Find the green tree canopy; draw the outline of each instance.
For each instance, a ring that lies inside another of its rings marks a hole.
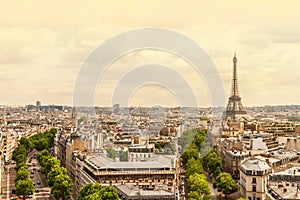
[[[61,167],[57,165],[56,164],[53,168],[52,167],[50,171],[47,175],[47,182],[50,187],[52,187],[54,183],[57,176],[63,174],[61,175],[66,175],[67,173],[67,172],[66,168]]]
[[[54,136],[57,132],[57,129],[55,128],[51,128],[49,132]]]
[[[216,150],[212,150],[208,155],[203,158],[204,162],[210,171],[211,172],[213,173],[215,177],[219,175],[218,174],[222,171],[222,160],[217,154],[215,151]]]
[[[43,168],[45,170],[42,170],[46,173],[44,174],[48,174],[51,170],[51,169],[56,167],[60,167],[60,161],[57,159],[53,157],[49,156],[47,156],[43,161],[42,169]]]
[[[37,156],[37,159],[40,164],[41,162],[42,157],[49,156],[50,155],[48,150],[44,149],[45,150],[40,151]]]
[[[15,169],[18,171],[20,168],[25,167],[27,166],[28,167],[26,164],[25,162],[17,162]]]
[[[27,151],[24,145],[19,145],[13,152],[13,157],[12,155],[13,160],[17,161],[15,162],[20,162],[24,160],[19,160],[18,156],[19,157],[20,156],[25,157],[25,159],[26,161]]]
[[[49,140],[46,138],[42,138],[39,140],[35,140],[35,144],[34,142],[35,149],[37,149],[39,151],[46,149],[48,149],[50,147]]]
[[[34,186],[31,180],[27,178],[28,179],[22,180],[20,180],[16,182],[16,194],[23,197],[24,200],[31,194],[33,194],[34,188]]]
[[[120,154],[120,161],[128,161],[128,152],[126,151],[121,151]]]
[[[23,145],[27,151],[27,152],[31,150],[31,148],[32,150],[34,146],[30,140],[24,137],[22,137],[19,142],[19,145]]]
[[[200,195],[197,191],[191,191],[188,195],[188,200],[202,200],[201,196]]]
[[[77,200],[85,200],[85,196],[86,197],[91,194],[96,193],[98,191],[102,190],[102,186],[100,184],[96,183],[97,184],[89,183],[87,184],[80,189],[79,194],[77,198]]]
[[[117,157],[117,152],[112,148],[106,148],[107,156],[108,157],[114,159],[115,159],[116,155]]]
[[[61,199],[65,200],[70,198],[70,196],[72,188],[70,178],[65,174],[60,174],[56,176],[52,187],[51,188],[51,194],[57,199],[63,198]]]
[[[16,174],[15,183],[20,180],[24,180],[28,179],[29,175],[28,168],[27,166],[24,166],[22,167],[18,170]]]
[[[194,158],[190,158],[192,159],[189,159],[186,165],[186,178],[188,178],[192,175],[197,173],[198,174],[203,174],[204,172],[201,161],[199,160],[195,160]]]
[[[102,199],[105,200],[118,200],[119,198],[117,191],[115,188],[108,186],[109,187],[104,187],[100,193],[101,195],[102,193]]]
[[[197,160],[201,157],[199,156],[199,152],[198,148],[195,145],[191,145],[187,150],[187,151],[184,152],[182,156],[182,161],[184,165],[186,165],[189,159],[194,158],[196,160]]]
[[[106,187],[102,187],[100,184],[96,183],[97,184],[88,183],[80,189],[79,194],[77,198],[77,200],[118,200],[119,198],[116,189],[110,186]]]
[[[223,172],[219,174],[214,182],[214,186],[219,190],[217,191],[223,192],[225,194],[230,194],[236,191],[237,191],[238,187],[236,183],[232,177],[230,173],[224,172]]]
[[[190,188],[191,192],[192,198],[195,198],[196,194],[193,193],[196,192],[200,197],[200,199],[198,200],[209,200],[210,198],[210,191],[208,185],[208,183],[204,174],[194,174],[194,175],[189,177],[188,180],[188,184]],[[190,197],[190,192],[189,195]]]

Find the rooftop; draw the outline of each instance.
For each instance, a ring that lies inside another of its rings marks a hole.
[[[259,171],[268,170],[272,168],[266,163],[268,162],[264,161],[258,159],[252,158],[253,159],[248,159],[244,161],[243,161],[241,166],[245,168],[247,170],[254,170]]]
[[[163,189],[157,190],[147,190],[141,189],[128,185],[118,185],[120,186],[115,186],[117,189],[126,195],[130,197],[149,197],[154,196],[157,198],[164,196],[175,196],[174,193],[166,191],[167,190],[161,190]]]
[[[128,171],[141,169],[146,170],[144,169],[150,170],[167,169],[171,168],[171,159],[165,156],[159,155],[161,156],[156,156],[147,161],[141,162],[133,162],[125,162],[115,161],[109,158],[101,156],[91,157],[86,160],[89,164],[90,164],[95,168],[100,170],[103,169],[124,170]]]

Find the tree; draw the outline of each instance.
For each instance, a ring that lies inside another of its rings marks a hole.
[[[42,173],[48,174],[47,173],[49,172],[47,172],[45,167],[48,160],[49,159],[52,157],[49,155],[47,156],[45,156],[41,157],[39,164],[41,165],[41,169]]]
[[[15,156],[15,160],[17,164],[18,163],[24,162],[25,164],[26,160],[26,157],[27,159],[26,154],[19,154]]]
[[[102,186],[100,184],[96,183],[97,184],[89,183],[85,185],[80,189],[79,194],[77,198],[77,200],[85,200],[87,196],[96,192],[102,190]]]
[[[215,177],[219,175],[220,172],[222,172],[222,160],[217,154],[215,151],[216,150],[212,150],[208,155],[203,158],[204,162],[210,171],[211,172],[213,173]]]
[[[84,198],[86,200],[102,200],[101,194],[98,192],[94,192],[96,193],[93,193],[89,195]]]
[[[128,152],[127,151],[124,151],[120,152],[120,161],[128,161]]]
[[[105,200],[118,200],[119,198],[118,194],[115,188],[108,186],[110,187],[104,187],[100,193],[101,195],[102,193],[102,199]]]
[[[36,150],[37,149],[39,151],[46,149],[48,149],[50,146],[49,142],[47,138],[41,138],[40,140],[36,140],[34,144]]]
[[[17,162],[15,169],[18,171],[19,169],[25,166],[26,167],[27,166],[28,167],[25,162]]]
[[[13,161],[14,159],[17,163],[18,162],[17,157],[21,155],[26,158],[24,159],[26,160],[27,153],[26,149],[24,145],[19,145],[13,152],[13,157],[12,155]]]
[[[248,198],[245,198],[241,197],[236,200],[248,200]]]
[[[55,128],[51,128],[49,132],[50,132],[54,137],[57,132],[57,129]]]
[[[223,172],[219,174],[214,182],[214,186],[219,190],[217,191],[223,192],[225,194],[230,194],[236,191],[237,191],[238,187],[236,183],[230,174],[226,172]]]
[[[56,164],[53,168],[52,167],[50,171],[47,175],[47,182],[50,187],[52,187],[54,183],[57,176],[61,174],[64,175],[68,174],[67,173],[67,172],[66,168],[61,167],[57,165]]]
[[[201,200],[202,199],[198,192],[194,191],[191,191],[188,195],[189,199],[188,197],[188,200]]]
[[[196,146],[200,149],[205,139],[205,135],[197,134],[196,134],[194,139],[193,142]]]
[[[28,169],[28,167],[26,166],[21,167],[19,170],[18,170],[16,174],[15,183],[19,181],[20,180],[24,180],[28,179],[29,174]]]
[[[194,145],[192,145],[187,149],[188,150],[184,152],[182,156],[182,161],[184,165],[186,165],[189,159],[193,158],[197,160],[200,158],[198,148]]]
[[[68,175],[64,174],[60,174],[56,176],[52,187],[51,188],[51,193],[57,200],[61,198],[64,200],[68,199],[70,198],[71,190],[72,188],[70,179]]]
[[[28,178],[24,180],[20,180],[16,182],[16,194],[23,197],[23,200],[24,200],[31,194],[33,194],[34,188],[34,186],[32,182],[29,178]]]
[[[192,175],[197,173],[198,174],[203,174],[204,172],[201,161],[199,160],[195,160],[194,158],[190,158],[192,159],[189,159],[186,165],[186,177],[188,178]]]
[[[47,149],[43,149],[45,150],[40,151],[37,156],[37,159],[40,164],[41,162],[41,158],[45,156],[49,156],[50,155],[48,150]]]
[[[27,151],[27,152],[31,150],[31,148],[32,150],[34,146],[31,141],[31,140],[28,139],[24,137],[21,137],[20,142],[19,140],[19,145],[23,145]]]
[[[116,189],[110,186],[106,187],[102,187],[100,184],[96,183],[97,184],[88,183],[80,189],[79,194],[77,198],[77,200],[118,200],[119,198]]]
[[[117,157],[117,152],[112,148],[106,148],[107,153],[107,157],[114,159],[115,159],[116,155]]]
[[[195,198],[196,194],[193,194],[193,192],[195,192],[200,196],[200,200],[209,200],[210,198],[210,191],[208,185],[208,181],[207,183],[206,178],[204,174],[194,174],[194,175],[189,177],[188,180],[188,184],[190,188],[192,197]],[[190,193],[189,194],[190,196]]]
[[[51,169],[56,167],[60,167],[60,161],[57,159],[53,157],[49,156],[48,157],[47,155],[48,159],[43,160],[43,171],[44,171],[46,175],[51,171]]]
[[[203,158],[207,156],[207,155],[211,152],[212,148],[210,145],[207,145],[203,144],[200,151],[202,159]]]
[[[195,130],[186,130],[188,131],[184,131],[182,135],[178,140],[178,144],[182,146],[182,150],[184,153],[193,142],[194,138],[197,133],[197,131]]]

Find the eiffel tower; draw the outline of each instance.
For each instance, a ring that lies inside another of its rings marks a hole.
[[[229,98],[229,99],[226,110],[226,118],[230,118],[235,121],[237,116],[240,115],[246,115],[247,113],[244,109],[241,101],[241,97],[239,95],[238,86],[237,67],[237,61],[236,54],[235,52],[233,59],[233,77],[232,84],[231,95]]]

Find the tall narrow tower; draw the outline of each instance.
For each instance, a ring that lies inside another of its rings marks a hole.
[[[6,127],[7,123],[6,113],[7,115],[6,111],[6,107],[3,108],[3,114],[2,112],[3,118],[3,123]]]
[[[236,120],[236,117],[239,115],[245,115],[247,114],[242,105],[241,98],[239,95],[238,86],[237,67],[237,61],[236,54],[235,52],[233,59],[233,75],[232,86],[231,95],[229,98],[228,104],[226,110],[226,118],[230,117],[231,119]]]

